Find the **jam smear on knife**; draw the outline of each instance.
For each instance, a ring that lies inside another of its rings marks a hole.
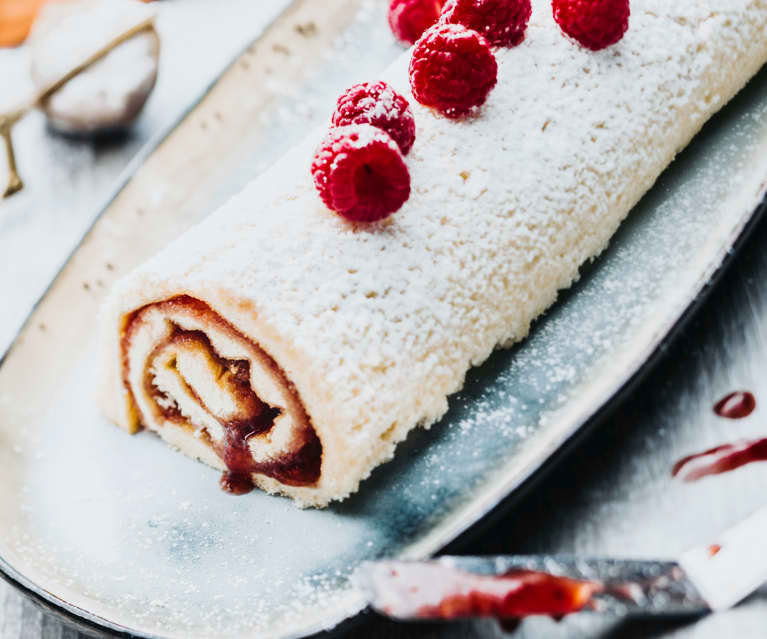
[[[489,575],[473,574],[445,566],[406,564],[391,573],[396,591],[407,593],[407,601],[395,598],[385,611],[394,616],[407,617],[414,616],[422,619],[443,620],[483,617],[492,617],[501,620],[514,620],[534,615],[544,615],[559,618],[580,611],[590,605],[595,595],[604,591],[603,585],[596,582],[582,581],[540,572],[515,570],[502,575]],[[396,601],[404,607],[399,611]]]

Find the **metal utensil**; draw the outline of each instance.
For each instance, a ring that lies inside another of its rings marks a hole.
[[[767,555],[764,551],[764,539],[767,534],[767,506],[720,535],[717,543],[700,546],[687,551],[676,561],[633,560],[547,556],[444,557],[431,562],[382,561],[364,563],[355,574],[355,582],[366,594],[374,610],[391,617],[406,620],[497,615],[495,604],[507,606],[513,597],[524,597],[523,604],[539,614],[545,609],[535,599],[547,586],[545,582],[524,585],[518,576],[531,575],[565,580],[561,585],[562,589],[574,588],[576,598],[571,612],[586,609],[617,615],[697,615],[732,607],[767,581]],[[585,585],[589,588],[585,598],[578,601]],[[483,595],[489,603],[474,605]],[[563,614],[561,608],[554,608],[552,614]],[[558,606],[556,597],[547,600]]]
[[[153,28],[155,16],[151,15],[124,30],[48,85],[44,87],[23,103],[6,113],[0,115],[0,136],[5,144],[9,174],[8,184],[2,194],[3,199],[23,189],[23,183],[18,173],[12,141],[11,132],[14,125],[33,109],[37,107],[70,80],[95,63],[100,60],[116,47],[145,30]]]

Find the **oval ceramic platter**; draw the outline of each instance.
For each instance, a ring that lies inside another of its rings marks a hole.
[[[287,500],[255,493],[237,499],[219,491],[216,472],[171,451],[149,432],[131,438],[101,418],[95,390],[98,386],[96,316],[100,300],[111,282],[206,214],[327,117],[339,91],[350,83],[371,78],[400,52],[385,26],[385,3],[351,0],[323,3],[305,0],[294,3],[223,75],[186,117],[137,161],[86,237],[33,313],[0,367],[0,556],[5,574],[54,606],[103,627],[151,637],[297,637],[329,627],[358,612],[364,604],[347,579],[359,561],[381,557],[423,557],[434,553],[484,516],[517,488],[639,373],[692,306],[760,210],[767,171],[767,74],[763,73],[707,127],[630,216],[607,251],[536,326],[529,340],[515,349],[498,353],[470,375],[465,390],[452,400],[449,415],[429,432],[418,430],[399,448],[396,460],[378,469],[353,498],[324,510],[300,511]]]

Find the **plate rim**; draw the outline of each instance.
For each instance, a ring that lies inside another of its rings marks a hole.
[[[406,556],[410,558],[423,558],[463,544],[484,525],[488,525],[548,471],[635,388],[662,360],[666,345],[674,341],[708,298],[740,253],[743,246],[767,215],[767,174],[762,180],[754,199],[757,204],[744,210],[688,292],[654,333],[621,369],[621,374],[594,394],[599,397],[544,446],[551,449],[544,455],[537,455],[520,470],[500,477],[496,487],[461,509],[461,515],[448,524],[439,527],[411,546]],[[112,188],[99,205],[90,223],[40,295],[0,356],[1,368],[29,325],[33,316],[102,217],[152,154],[201,103],[248,49],[266,37],[273,26],[287,15],[302,0],[292,0],[266,23],[258,35],[248,41],[178,114],[140,148],[117,177]],[[147,639],[164,639],[164,635],[142,632],[111,621],[73,604],[35,584],[0,555],[0,577],[39,607],[85,632],[107,630],[119,636]],[[349,622],[353,623],[365,607],[355,607],[330,616],[300,634],[285,635],[283,639],[299,639],[330,630],[335,633]]]

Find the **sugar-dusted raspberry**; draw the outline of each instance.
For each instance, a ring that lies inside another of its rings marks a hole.
[[[406,98],[396,92],[385,82],[357,84],[351,87],[338,99],[337,106],[332,119],[332,124],[337,127],[353,124],[370,124],[388,133],[399,146],[404,156],[410,151],[415,140],[415,121],[409,104]]]
[[[448,0],[444,7],[440,22],[460,24],[483,35],[491,45],[512,47],[519,45],[523,41],[526,29],[531,16],[532,9],[531,0]]]
[[[324,203],[331,209],[350,220],[360,222],[371,222],[383,219],[399,209],[408,200],[410,193],[410,175],[398,146],[386,132],[367,124],[356,124],[331,129],[316,152],[311,169],[315,185]]]
[[[553,6],[554,18],[564,33],[572,38],[585,47],[595,51],[603,49],[618,42],[623,36],[629,27],[630,7],[629,0],[553,0]]]
[[[388,14],[388,18],[391,29],[396,38],[408,44],[414,44],[423,33],[427,29],[438,21],[444,0],[391,0]]]
[[[411,87],[415,98],[423,105],[436,109],[448,117],[457,118],[467,114],[474,108],[482,105],[497,81],[498,66],[495,58],[486,40],[478,32],[456,24],[437,24],[426,31],[414,47],[409,69]]]

